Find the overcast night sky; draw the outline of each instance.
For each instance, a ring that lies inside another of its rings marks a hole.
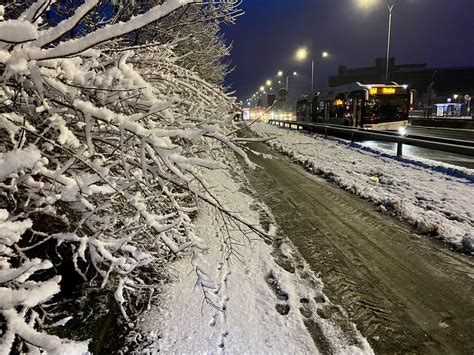
[[[317,58],[316,69],[316,87],[323,87],[327,85],[327,77],[331,74],[336,74],[338,65],[345,65],[349,67],[372,66],[376,57],[385,57],[387,32],[388,12],[384,0],[378,0],[379,4],[370,10],[358,8],[356,0],[244,0],[243,7],[246,14],[238,19],[237,25],[225,28],[226,39],[234,44],[231,61],[236,70],[228,76],[226,83],[236,90],[239,98],[244,99],[252,95],[267,79],[272,78],[279,69],[295,69],[303,75],[293,83],[302,87],[309,86],[310,62],[299,64],[294,60],[294,53],[298,47],[305,46],[315,54],[327,49],[332,55],[327,59]],[[394,13],[393,24],[392,53],[398,64],[417,63],[427,63],[430,67],[443,66],[474,66],[474,47],[473,32],[474,0],[399,0]]]

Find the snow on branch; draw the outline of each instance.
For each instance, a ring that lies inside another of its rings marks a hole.
[[[41,48],[52,42],[56,40],[71,30],[99,3],[99,0],[88,0],[83,5],[76,9],[73,16],[53,27],[41,32],[39,38],[34,41],[29,45],[36,47]]]
[[[106,49],[112,39],[130,33],[185,5],[197,3],[190,0],[169,0],[126,22],[109,25],[79,38],[55,43],[96,8],[97,0],[87,0],[72,17],[49,29],[37,30],[37,14],[49,6],[52,1],[38,1],[17,20],[0,21],[0,28],[30,28],[16,38],[10,31],[1,33],[2,41],[10,43],[0,53],[0,320],[7,322],[0,338],[0,350],[10,351],[14,345],[17,351],[80,352],[87,348],[87,342],[63,340],[40,331],[58,323],[57,315],[48,313],[46,305],[61,297],[64,278],[51,261],[70,259],[73,272],[92,287],[111,290],[125,320],[132,326],[143,300],[151,298],[158,276],[149,270],[159,269],[176,255],[188,251],[196,256],[206,249],[194,231],[193,221],[201,203],[206,203],[232,223],[243,226],[255,233],[266,236],[234,212],[229,211],[210,192],[202,175],[203,170],[229,169],[225,151],[234,153],[253,166],[233,136],[234,99],[225,94],[221,88],[204,80],[191,68],[185,67],[174,52],[175,42],[123,52],[87,50],[100,44]],[[68,320],[75,314],[58,314]],[[203,266],[195,262],[196,273]]]
[[[119,23],[101,28],[89,34],[84,37],[63,42],[54,48],[38,51],[35,50],[29,51],[28,55],[33,59],[40,60],[70,56],[76,54],[83,52],[88,49],[115,38],[123,36],[136,30],[167,15],[177,9],[187,4],[200,2],[195,0],[168,0],[161,5],[156,6],[143,14],[135,17],[124,23]],[[68,27],[66,24],[63,28],[56,29],[61,32],[56,35],[52,30],[48,37],[59,38],[64,34]],[[95,3],[97,0],[88,0],[84,6],[88,3]],[[87,10],[87,6],[83,11]]]

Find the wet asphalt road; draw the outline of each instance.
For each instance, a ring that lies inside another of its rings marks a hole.
[[[406,145],[404,145],[403,150],[404,155],[434,160],[458,166],[474,169],[474,157],[438,151],[422,148]],[[428,136],[440,138],[445,138],[469,141],[474,141],[474,130],[462,130],[454,129],[436,128],[414,127],[409,127],[407,130],[408,135],[424,136]],[[371,141],[359,142],[364,146],[370,147],[375,149],[380,148],[396,152],[396,144],[394,143]]]
[[[460,129],[435,128],[416,126],[411,126],[407,128],[408,135],[419,135],[436,137],[453,139],[470,141],[474,141],[474,130]]]
[[[443,152],[407,145],[403,145],[403,156],[408,157],[420,158],[432,160],[470,169],[474,169],[474,157],[468,156],[445,152]],[[396,154],[397,148],[396,143],[371,141],[358,142],[363,146],[371,148],[388,150]]]
[[[417,353],[474,354],[474,263],[473,258],[452,251],[432,238],[417,236],[409,226],[388,216],[378,213],[373,205],[309,173],[274,152],[262,143],[252,144],[252,149],[273,155],[275,159],[266,159],[252,154],[250,158],[265,169],[247,172],[250,182],[260,199],[268,205],[283,231],[294,243],[315,273],[319,273],[325,284],[325,292],[333,301],[343,306],[364,336],[368,339],[376,353]]]

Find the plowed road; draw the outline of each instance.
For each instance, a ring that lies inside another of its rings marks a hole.
[[[325,284],[325,292],[333,301],[343,306],[377,353],[425,353],[474,354],[474,263],[472,258],[458,253],[449,251],[447,247],[428,237],[418,237],[409,226],[389,216],[379,214],[371,204],[346,192],[318,177],[312,175],[275,153],[262,143],[254,143],[251,148],[261,152],[274,155],[273,160],[254,155],[250,158],[265,169],[247,172],[250,181],[260,198],[269,206],[283,231],[294,243],[315,272],[320,274]]]

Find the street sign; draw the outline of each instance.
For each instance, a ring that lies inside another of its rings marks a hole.
[[[288,95],[288,90],[287,92],[286,88],[281,88],[279,91],[279,95],[280,99],[285,99]]]
[[[443,117],[444,115],[444,110],[443,106],[438,106],[437,109],[437,117]]]

